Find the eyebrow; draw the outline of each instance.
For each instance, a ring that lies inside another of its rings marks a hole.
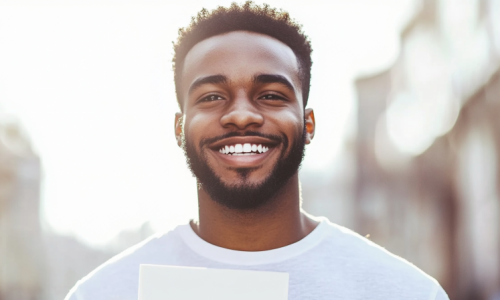
[[[195,90],[201,86],[205,84],[223,84],[228,82],[227,77],[223,75],[209,75],[211,76],[207,76],[196,79],[190,86],[188,92],[188,94],[190,94]]]
[[[283,76],[282,75],[270,74],[259,74],[261,75],[254,76],[254,83],[259,83],[263,84],[274,83],[282,84],[283,85],[292,92],[295,93],[295,90],[293,86],[290,81]]]

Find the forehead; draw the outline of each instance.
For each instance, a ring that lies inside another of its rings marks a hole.
[[[258,74],[275,74],[284,76],[290,80],[300,90],[299,78],[298,77],[299,67],[297,59],[291,48],[280,41],[267,35],[245,31],[236,31],[211,37],[200,42],[193,47],[188,53],[185,59],[181,78],[182,78],[183,95],[194,80],[200,77],[220,74],[227,76],[231,82],[235,82],[249,80]]]

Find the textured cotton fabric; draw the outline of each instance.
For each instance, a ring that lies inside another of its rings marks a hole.
[[[448,299],[447,295],[435,280],[405,260],[392,254],[361,236],[343,227],[330,223],[327,219],[321,218],[320,223],[308,236],[298,242],[285,247],[267,251],[253,252],[236,251],[218,247],[204,241],[193,231],[189,224],[183,225],[165,234],[156,235],[109,260],[76,284],[67,296],[65,300],[138,300],[139,264],[149,264],[203,267],[225,269],[237,269],[286,272],[290,274],[289,289],[289,300],[315,300],[338,299],[353,300],[360,299],[383,300],[399,299],[432,300],[443,300]]]

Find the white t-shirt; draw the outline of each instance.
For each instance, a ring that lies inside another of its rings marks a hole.
[[[99,267],[77,283],[67,295],[66,300],[138,300],[139,264],[149,264],[184,266],[193,266],[224,269],[239,269],[284,272],[289,273],[289,300],[356,299],[388,300],[392,299],[439,300],[447,300],[448,297],[438,282],[407,261],[390,253],[367,239],[343,227],[330,223],[326,218],[319,218],[320,224],[305,238],[293,244],[273,250],[256,252],[234,251],[212,245],[201,239],[192,229],[189,224],[179,226],[166,234],[156,235],[118,255]]]

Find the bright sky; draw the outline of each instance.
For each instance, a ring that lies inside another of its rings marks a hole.
[[[42,160],[44,176],[42,191],[42,218],[49,229],[59,233],[72,234],[92,245],[103,244],[123,229],[132,228],[150,219],[157,230],[168,229],[197,215],[195,181],[187,169],[182,152],[176,145],[173,132],[174,114],[177,110],[171,66],[172,42],[176,37],[178,28],[186,25],[199,9],[228,5],[231,1],[163,1],[102,1],[8,1],[0,2],[0,110],[17,116],[29,134],[36,150]],[[302,171],[307,172],[327,173],[333,167],[346,134],[355,99],[351,83],[356,74],[367,74],[381,70],[389,65],[398,53],[398,32],[412,11],[414,0],[299,1],[278,0],[266,2],[286,10],[303,25],[312,42],[314,50],[313,56],[312,87],[309,106],[315,109],[317,131],[315,139],[308,149]]]

